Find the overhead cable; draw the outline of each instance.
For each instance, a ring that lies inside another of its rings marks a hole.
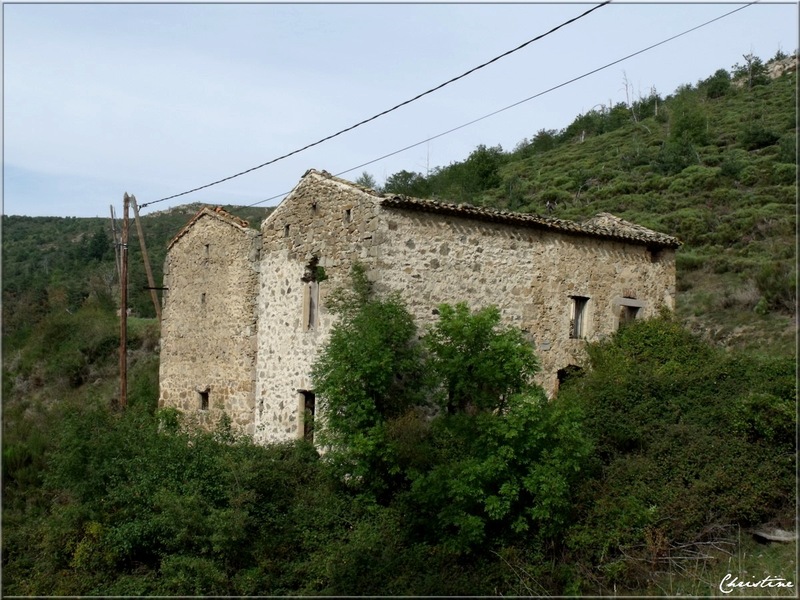
[[[615,65],[681,37],[731,15],[758,2],[756,1],[742,6],[729,12],[633,53],[554,86],[536,94],[453,128],[397,150],[335,174],[336,177],[364,167],[449,134],[498,114],[573,83]],[[288,192],[284,192],[245,206],[252,207],[285,196]]]
[[[533,38],[508,51],[453,78],[373,116],[312,143],[256,166],[232,175],[186,191],[146,203],[141,204],[140,208],[189,194],[231,180],[289,157],[341,135],[379,118],[463,78],[501,59],[522,49],[531,44],[588,15],[598,9],[610,3],[613,0],[606,0],[577,16],[564,22],[548,31]]]

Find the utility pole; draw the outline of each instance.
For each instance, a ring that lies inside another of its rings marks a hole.
[[[115,265],[117,273],[118,281],[121,279],[120,250],[115,221],[116,219],[113,205],[114,204],[110,205],[111,223],[111,227],[114,247],[115,255]]]
[[[160,323],[161,320],[161,309],[156,290],[148,254],[147,251],[142,227],[139,215],[138,207],[135,196],[131,195],[130,200],[134,210],[135,221],[146,272],[149,287],[157,318]]]
[[[128,255],[129,213],[129,206],[130,198],[127,193],[124,194],[123,215],[123,223],[121,249],[121,266],[120,289],[121,296],[120,305],[120,355],[119,359],[120,379],[120,388],[119,407],[124,410],[127,406],[127,303]]]

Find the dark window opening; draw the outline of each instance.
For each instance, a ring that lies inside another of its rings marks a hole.
[[[620,328],[632,322],[637,318],[640,308],[632,306],[620,305],[619,322],[619,326]]]
[[[288,238],[289,237],[290,227],[287,223],[284,227],[284,238]]]
[[[577,339],[582,338],[585,334],[586,307],[589,299],[588,297],[573,296],[572,299],[572,311],[570,327],[570,338]]]
[[[319,257],[313,256],[310,260],[301,279],[304,283],[303,314],[303,324],[305,330],[311,330],[315,328],[318,322],[319,306],[319,282],[325,279],[324,269],[319,266]]]
[[[303,416],[303,439],[311,443],[314,441],[314,420],[316,408],[315,393],[310,391],[300,390],[302,402]]]
[[[209,410],[209,400],[210,392],[207,388],[206,390],[198,392],[200,407],[199,405],[200,410],[205,411]]]
[[[204,249],[205,256],[207,259],[210,255],[210,244],[205,244]]]
[[[205,305],[206,303],[206,293],[201,293],[201,305]]]
[[[312,202],[311,206],[312,210],[312,212],[316,213],[317,211],[317,202]]]
[[[651,261],[652,263],[656,263],[660,261],[662,257],[663,252],[661,249],[651,248],[650,251],[650,255]]]
[[[568,366],[557,371],[558,389],[560,389],[567,381],[580,376],[583,375],[583,370],[580,366],[574,365],[568,365]]]
[[[319,286],[316,281],[312,281],[307,284],[306,292],[307,296],[306,313],[306,329],[314,329],[317,323],[319,296]]]
[[[350,223],[352,220],[352,213],[351,209],[346,209],[344,212],[344,223]]]

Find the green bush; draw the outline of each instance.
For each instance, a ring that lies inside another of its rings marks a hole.
[[[699,156],[695,147],[691,140],[690,136],[686,135],[676,139],[670,139],[664,143],[653,164],[654,169],[664,174],[673,175],[679,173],[688,167],[699,163]]]
[[[688,185],[690,189],[697,191],[713,191],[718,185],[721,172],[721,168],[712,168],[705,166],[696,165],[685,168],[680,177],[688,179]]]
[[[560,395],[565,402],[577,404],[585,415],[587,430],[594,444],[594,476],[585,480],[578,493],[579,515],[566,540],[574,560],[591,562],[591,573],[606,583],[629,584],[646,575],[639,566],[680,545],[685,548],[711,540],[715,531],[735,523],[744,526],[766,522],[794,503],[794,414],[793,361],[766,361],[719,351],[683,329],[670,315],[632,324],[607,341],[588,348],[593,370],[563,388]]]
[[[748,151],[761,149],[775,144],[780,140],[780,135],[775,132],[764,127],[762,123],[758,121],[752,121],[744,128],[743,128],[737,137],[737,141]]]
[[[797,184],[797,165],[791,164],[780,163],[773,166],[772,177],[772,182],[779,185],[783,184],[788,185]]]
[[[779,141],[779,145],[780,151],[778,156],[781,162],[795,165],[797,161],[797,137],[796,133],[790,133],[782,136]]]
[[[785,261],[772,261],[762,266],[758,272],[755,279],[757,287],[762,294],[769,308],[794,313],[796,312],[796,288],[797,284],[796,277],[797,273],[795,265]]]

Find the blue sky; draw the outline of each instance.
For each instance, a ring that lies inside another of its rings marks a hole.
[[[3,213],[8,214],[107,217],[110,203],[120,208],[123,192],[136,194],[140,205],[226,177],[327,136],[441,83],[589,9],[592,3],[531,4],[4,4],[3,9]],[[737,8],[726,3],[636,4],[618,2],[605,7],[510,56],[404,108],[308,151],[225,183],[144,209],[143,213],[189,202],[248,205],[289,191],[309,167],[339,173],[482,116],[601,66]],[[420,171],[462,160],[480,143],[509,150],[541,129],[559,129],[596,105],[625,101],[624,79],[644,96],[654,87],[662,96],[742,60],[749,51],[768,60],[779,48],[789,53],[798,46],[798,8],[796,3],[756,4],[691,34],[505,112],[382,161],[343,175],[353,180],[365,169],[380,183],[399,170]]]

